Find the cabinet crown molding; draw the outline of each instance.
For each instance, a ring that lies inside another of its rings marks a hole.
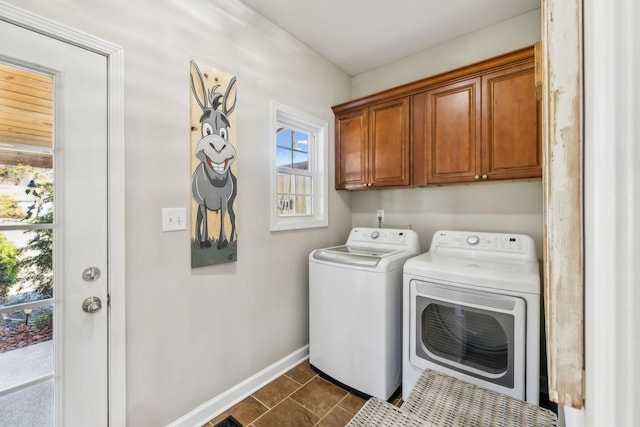
[[[466,79],[486,73],[489,70],[498,70],[522,62],[530,61],[534,56],[534,45],[532,45],[478,62],[398,86],[336,105],[332,107],[334,114],[340,114],[350,110],[377,103],[415,94],[438,86],[438,85],[454,83],[458,79]]]

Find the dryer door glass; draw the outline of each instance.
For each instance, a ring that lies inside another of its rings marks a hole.
[[[410,296],[413,315],[410,320],[411,350],[412,363],[423,368],[442,366],[468,376],[493,384],[510,389],[523,377],[524,357],[524,337],[525,301],[517,297],[469,290],[451,286],[416,281],[411,284]]]
[[[502,313],[486,312],[469,308],[458,304],[454,305],[435,302],[426,306],[422,313],[422,341],[428,350],[435,355],[479,369],[492,374],[501,374],[507,371],[509,365],[508,361],[509,349],[509,335],[513,328],[513,316]]]

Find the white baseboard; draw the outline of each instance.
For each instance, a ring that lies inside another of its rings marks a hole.
[[[309,345],[305,346],[297,350],[240,383],[217,396],[185,415],[169,424],[167,427],[200,427],[209,421],[262,387],[285,373],[305,360],[309,357]]]

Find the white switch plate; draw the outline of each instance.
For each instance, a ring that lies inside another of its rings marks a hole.
[[[169,231],[175,231],[186,230],[186,208],[162,208],[162,231],[166,232]]]

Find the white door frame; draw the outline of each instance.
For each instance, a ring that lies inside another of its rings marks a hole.
[[[10,23],[69,44],[83,48],[106,57],[107,61],[108,108],[108,267],[110,306],[108,324],[109,426],[126,426],[126,355],[125,351],[126,337],[125,310],[125,226],[124,135],[124,53],[121,47],[70,28],[14,6],[0,1],[0,20]]]
[[[636,425],[639,416],[640,380],[637,357],[640,353],[640,314],[637,309],[640,299],[637,286],[640,276],[638,246],[640,231],[638,214],[640,181],[638,139],[640,124],[638,120],[638,101],[640,93],[637,78],[640,67],[637,41],[640,36],[640,30],[635,24],[640,16],[637,0],[619,0],[604,2],[593,0],[584,0],[585,75],[585,283],[586,337],[585,426],[590,427],[605,425]]]

